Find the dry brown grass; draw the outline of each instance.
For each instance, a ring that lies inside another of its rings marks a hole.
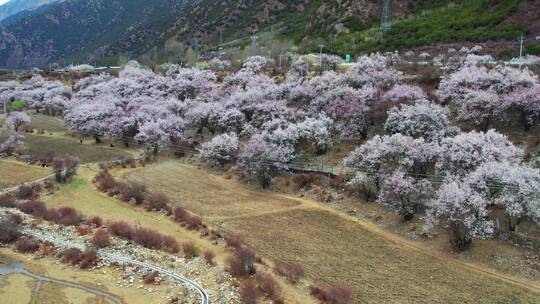
[[[20,162],[9,160],[0,160],[0,189],[13,187],[23,183],[38,179],[42,177],[47,176],[53,172],[49,169],[36,166],[31,166]]]
[[[300,203],[294,199],[276,195],[268,195],[244,185],[221,177],[209,174],[204,170],[200,170],[195,167],[172,161],[168,161],[150,166],[149,169],[141,168],[127,174],[128,179],[147,184],[152,191],[167,194],[183,207],[201,216],[205,219],[219,219],[268,212],[298,206]]]
[[[474,303],[512,303],[515,299],[519,303],[534,303],[537,295],[490,277],[466,269],[450,261],[422,253],[395,243],[333,213],[322,210],[295,210],[235,219],[226,223],[225,228],[243,233],[247,242],[256,248],[260,254],[277,259],[302,263],[308,276],[325,284],[346,284],[353,287],[355,302],[380,303],[402,303],[406,302],[423,303],[466,303],[474,299]]]
[[[264,257],[299,263],[304,266],[308,278],[314,281],[329,284],[347,285],[353,288],[355,303],[535,303],[540,295],[540,284],[505,275],[479,265],[458,260],[453,257],[429,248],[422,243],[405,240],[369,222],[355,219],[315,202],[269,192],[260,192],[236,182],[213,175],[205,171],[177,162],[171,161],[148,166],[127,174],[128,178],[144,181],[150,189],[157,190],[173,195],[189,210],[222,225],[225,229],[238,232]]]
[[[31,117],[31,122],[29,126],[37,131],[38,129],[42,129],[46,132],[67,132],[68,128],[62,118],[57,116],[55,117],[39,113],[35,113],[35,111],[30,111],[28,113]]]

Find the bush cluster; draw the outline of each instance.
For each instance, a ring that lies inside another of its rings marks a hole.
[[[227,270],[232,276],[237,277],[242,277],[254,275],[256,271],[254,264],[258,259],[254,250],[247,246],[243,245],[236,249],[233,255],[227,259]]]
[[[74,209],[70,207],[57,208],[47,208],[43,202],[36,200],[28,200],[19,204],[17,207],[21,212],[38,217],[39,217],[57,224],[65,226],[75,226],[81,224],[83,221],[83,216]]]
[[[0,242],[3,243],[10,243],[16,240],[20,235],[20,227],[18,223],[13,218],[6,216],[1,216],[0,219]]]
[[[100,229],[96,231],[92,237],[91,241],[92,245],[93,245],[98,248],[104,248],[110,245],[110,234],[104,229]]]
[[[134,227],[123,221],[116,221],[114,222],[108,222],[107,226],[112,235],[134,242],[146,248],[157,250],[162,250],[169,253],[178,253],[180,250],[180,246],[177,240],[173,236],[163,235],[159,232],[148,228]],[[186,249],[184,244],[184,254]]]
[[[16,198],[19,199],[30,199],[37,198],[41,189],[40,185],[34,184],[36,185],[22,185],[18,187],[16,194]]]
[[[14,208],[16,205],[16,199],[14,196],[10,195],[0,195],[0,205],[1,207],[10,208]]]
[[[352,294],[350,289],[346,287],[338,286],[333,286],[321,288],[322,287],[311,286],[310,291],[311,295],[317,299],[322,303],[327,304],[352,304]]]
[[[251,277],[243,279],[240,284],[239,292],[242,299],[243,303],[250,303],[254,304],[258,303],[259,298],[263,296],[267,299],[271,299],[273,304],[281,304],[285,302],[281,294],[281,288],[278,283],[270,274],[264,273],[259,273],[253,278]]]
[[[121,200],[127,202],[133,201],[135,205],[142,205],[147,211],[160,212],[165,212],[168,216],[172,215],[175,221],[181,224],[189,230],[196,230],[207,229],[207,226],[203,224],[202,220],[199,216],[191,215],[188,211],[181,207],[172,207],[171,201],[166,195],[159,193],[152,193],[147,191],[144,184],[132,182],[119,182],[105,169],[97,174],[93,180],[99,190],[106,193],[110,196],[116,196]],[[207,230],[206,234],[209,234]]]
[[[286,277],[288,281],[292,284],[297,284],[301,277],[304,275],[304,271],[301,265],[292,263],[288,263],[280,261],[276,261],[274,270],[276,274]]]
[[[84,252],[79,249],[75,248],[70,248],[65,250],[60,253],[61,259],[62,262],[71,264],[72,265],[78,265],[82,269],[88,269],[96,265],[98,260],[98,256],[96,250],[92,249],[85,250]]]
[[[37,251],[38,251],[39,247],[40,247],[39,242],[35,240],[30,237],[23,237],[14,242],[15,249],[19,252],[24,253],[33,253]]]

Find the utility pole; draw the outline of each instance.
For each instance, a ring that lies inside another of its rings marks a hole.
[[[223,44],[223,29],[220,29],[220,48]]]
[[[255,56],[256,54],[256,49],[258,36],[257,35],[253,35],[251,36],[252,48],[252,56]]]
[[[6,100],[3,100],[4,117],[4,129],[7,133],[7,111]]]
[[[323,48],[325,47],[324,44],[321,44],[319,45],[320,49],[320,72],[322,75],[323,69]]]
[[[523,43],[524,41],[523,34],[520,38],[520,51],[519,60],[520,60],[519,67],[521,71],[522,68],[523,60],[522,55],[523,57]]]

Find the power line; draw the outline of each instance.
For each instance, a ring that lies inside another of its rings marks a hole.
[[[330,166],[324,165],[320,167],[315,164],[299,160],[286,161],[263,158],[251,158],[251,162],[258,162],[264,165],[270,166],[281,167],[286,170],[313,171],[329,174],[334,174],[336,173],[325,170],[324,167],[328,168]],[[415,171],[405,170],[404,173],[418,180],[423,179],[427,179],[433,184],[444,184],[446,180],[445,176],[434,174],[428,174],[413,172]],[[162,151],[181,152],[188,154],[198,154],[199,150],[186,145],[171,143],[158,146]],[[513,184],[505,183],[485,183],[487,188],[493,190],[509,190],[518,191],[521,189]],[[362,173],[370,177],[383,177],[389,174],[383,173],[379,171],[363,171]],[[118,139],[139,145],[144,145],[148,146],[148,144],[142,144],[131,138],[123,136],[125,137],[118,137]],[[239,156],[229,155],[231,160],[245,162],[246,159]]]

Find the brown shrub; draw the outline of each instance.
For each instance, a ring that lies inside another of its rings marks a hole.
[[[336,187],[343,185],[344,181],[345,181],[345,177],[342,175],[338,175],[333,179],[331,181],[329,186]]]
[[[163,239],[163,247],[166,252],[171,253],[178,253],[180,250],[180,246],[176,239],[174,237],[170,236],[164,236]]]
[[[60,254],[61,256],[61,261],[64,263],[69,263],[73,265],[75,265],[79,264],[82,255],[82,251],[76,248],[71,248],[63,250]]]
[[[92,245],[98,248],[104,248],[110,245],[110,234],[104,229],[98,229],[94,234],[91,240]]]
[[[47,210],[46,206],[43,202],[35,200],[30,200],[20,203],[18,207],[21,212],[32,215],[40,217],[44,216]]]
[[[291,284],[295,284],[298,283],[299,279],[304,275],[304,271],[301,265],[298,264],[288,263],[280,261],[276,261],[274,270],[276,274],[286,277]]]
[[[239,292],[243,303],[248,304],[256,304],[258,300],[261,295],[256,283],[255,280],[251,279],[246,279],[241,282]]]
[[[134,229],[128,223],[121,221],[117,221],[119,222],[111,222],[107,225],[112,234],[119,237],[130,240],[133,238],[134,233]]]
[[[0,242],[5,243],[10,243],[17,239],[20,235],[20,225],[11,218],[5,216],[1,216],[0,219]]]
[[[78,234],[82,236],[87,235],[91,232],[90,231],[89,227],[80,225],[78,226],[76,226],[76,231],[77,229]]]
[[[237,249],[241,247],[242,245],[242,240],[239,234],[233,233],[230,233],[226,234],[224,238],[225,238],[226,245],[232,248]]]
[[[281,293],[281,288],[278,283],[270,274],[262,272],[263,273],[257,273],[256,278],[256,280],[260,290],[269,298],[272,299],[280,299],[282,298]]]
[[[36,198],[39,191],[38,191],[37,187],[33,187],[28,185],[22,185],[18,187],[16,194],[17,199],[29,200],[30,199]]]
[[[21,215],[19,214],[8,214],[7,217],[14,222],[19,225],[23,223],[23,219]]]
[[[7,195],[0,195],[0,206],[2,207],[11,208],[15,208],[16,206],[16,200],[14,196],[5,194]]]
[[[193,243],[184,243],[182,246],[183,254],[186,259],[191,259],[195,257],[199,256],[199,250],[197,249]]]
[[[332,286],[324,288],[314,286],[310,286],[310,294],[322,303],[327,304],[352,304],[352,293],[350,288],[339,286]]]
[[[203,255],[206,262],[210,265],[214,265],[214,261],[213,260],[215,256],[214,252],[213,252],[209,250],[205,251]]]
[[[68,226],[74,226],[80,224],[83,220],[82,216],[73,208],[69,207],[64,207],[59,209],[58,210],[58,218],[56,222],[57,223],[61,225]]]
[[[23,237],[19,239],[14,243],[15,248],[18,252],[25,253],[32,253],[36,252],[39,248],[39,243],[35,240],[29,237]]]
[[[306,188],[311,185],[316,183],[318,181],[319,177],[317,174],[313,173],[299,173],[294,176],[293,181],[295,182],[297,189],[302,189]]]
[[[155,284],[159,274],[157,271],[153,271],[148,273],[143,277],[143,282],[146,284],[150,285],[151,284]]]
[[[82,269],[88,269],[96,265],[97,263],[98,258],[97,251],[93,249],[88,249],[80,256],[79,267]]]
[[[58,211],[57,209],[53,208],[47,208],[42,216],[46,221],[56,222],[57,221],[59,216]]]
[[[98,189],[99,190],[103,192],[106,192],[110,190],[116,186],[117,184],[113,176],[105,169],[104,169],[96,175],[93,179],[93,181]]]
[[[186,221],[186,220],[189,216],[188,212],[183,208],[181,207],[176,207],[173,209],[173,213],[175,221],[180,222],[182,223]]]
[[[149,211],[157,211],[166,210],[169,208],[167,208],[169,204],[169,199],[166,195],[158,193],[158,194],[151,193],[147,195],[146,200],[146,209]]]
[[[187,219],[186,223],[186,227],[190,230],[198,230],[203,226],[202,221],[202,219],[198,216],[189,216]]]
[[[146,228],[137,228],[133,234],[133,240],[144,247],[151,249],[161,249],[163,245],[163,236],[159,232]]]
[[[42,255],[47,256],[53,256],[55,252],[55,250],[54,245],[53,245],[49,243],[41,243],[39,247],[39,251]]]
[[[103,221],[101,217],[97,216],[96,216],[94,217],[93,217],[87,221],[87,224],[93,226],[97,228],[101,227],[103,225]]]
[[[236,250],[233,256],[229,257],[227,260],[227,270],[232,276],[239,277],[256,274],[255,266],[253,264],[257,259],[255,251],[253,249],[246,246],[242,246]]]
[[[118,192],[114,195],[118,195],[118,198],[123,201],[126,202],[133,200],[136,205],[141,205],[144,200],[145,187],[143,184],[132,182],[125,183],[121,182],[116,183],[115,191]]]

